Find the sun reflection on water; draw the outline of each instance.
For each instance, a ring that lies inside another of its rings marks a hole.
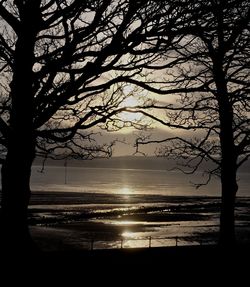
[[[131,238],[135,237],[135,233],[133,232],[128,231],[124,231],[121,235],[123,236],[121,237]]]
[[[146,236],[142,237],[142,234],[137,232],[134,232],[130,231],[127,229],[128,230],[124,230],[121,234],[122,240],[121,238],[122,246],[125,248],[131,248],[144,247],[148,247],[149,244],[148,239]]]
[[[119,225],[136,225],[139,223],[135,221],[130,221],[122,220],[120,221],[113,221],[112,224]]]

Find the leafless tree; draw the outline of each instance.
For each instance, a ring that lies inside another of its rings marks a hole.
[[[169,5],[162,5],[163,1],[109,0],[0,0],[0,76],[1,80],[0,127],[1,160],[2,166],[1,238],[5,238],[5,244],[9,243],[18,248],[25,245],[29,246],[30,238],[27,222],[27,210],[30,194],[30,180],[31,166],[36,154],[46,154],[60,148],[72,154],[80,153],[82,157],[92,157],[110,153],[109,147],[101,146],[92,143],[92,128],[113,120],[117,113],[125,109],[121,104],[126,94],[121,96],[119,83],[140,73],[144,65],[156,59],[159,55],[159,47],[172,41],[170,30],[175,26],[178,9],[171,6],[174,1],[169,1]],[[160,20],[168,14],[171,14],[168,27]],[[170,35],[166,37],[166,28]]]
[[[183,130],[185,137],[179,136],[159,140],[138,139],[137,145],[152,143],[162,143],[161,147],[158,151],[160,156],[170,156],[182,161],[185,166],[185,170],[191,173],[195,172],[199,167],[205,168],[204,161],[214,163],[206,170],[208,182],[213,175],[219,176],[221,180],[221,189],[222,195],[220,225],[220,243],[224,245],[230,245],[235,242],[234,213],[235,199],[238,188],[237,173],[238,169],[250,157],[250,131],[249,127],[250,121],[249,117],[250,107],[249,103],[250,81],[250,2],[242,0],[218,1],[194,1],[194,17],[189,26],[181,31],[183,38],[174,46],[172,51],[166,52],[164,57],[157,67],[152,67],[156,71],[165,68],[166,74],[162,79],[149,84],[130,81],[154,93],[168,96],[162,98],[161,102],[155,102],[141,109],[142,113],[166,126]],[[164,112],[164,116],[159,116],[159,111]]]

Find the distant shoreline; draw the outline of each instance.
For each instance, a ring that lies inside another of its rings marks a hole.
[[[90,160],[74,159],[67,159],[67,165],[71,167],[90,167],[109,168],[107,167],[130,169],[139,169],[146,170],[144,169],[159,170],[164,170],[168,171],[176,166],[176,161],[164,157],[148,156],[133,156],[130,155],[126,156],[116,156],[109,158],[98,158]],[[45,166],[64,166],[66,160],[57,160],[47,159],[45,162]],[[245,172],[250,173],[250,159],[239,169],[239,172]],[[43,162],[43,158],[35,158],[33,165],[37,165],[41,166]],[[214,163],[208,162],[202,168],[212,167]]]

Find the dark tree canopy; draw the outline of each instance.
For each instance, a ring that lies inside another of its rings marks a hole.
[[[0,5],[0,78],[1,85],[0,116],[0,143],[1,147],[2,179],[1,220],[4,235],[2,239],[7,244],[14,241],[24,245],[30,240],[27,222],[27,213],[30,195],[29,183],[32,163],[36,155],[46,155],[60,150],[72,155],[76,154],[82,158],[110,155],[110,145],[104,146],[93,142],[93,127],[115,122],[114,128],[130,125],[131,121],[122,124],[117,114],[127,108],[122,103],[127,96],[123,82],[141,75],[142,70],[159,57],[162,48],[170,44],[173,38],[172,33],[176,28],[183,14],[176,1],[94,0],[89,1],[73,0],[17,0],[9,1],[1,0]],[[14,223],[17,229],[11,228]]]
[[[190,168],[197,168],[197,157],[204,160],[208,159],[220,166],[221,150],[220,136],[222,116],[227,112],[222,110],[228,108],[232,117],[227,123],[232,125],[233,141],[236,148],[237,162],[237,168],[247,160],[250,154],[249,107],[249,51],[250,47],[249,22],[250,4],[246,1],[226,1],[221,7],[211,1],[206,4],[202,4],[200,8],[204,15],[196,20],[195,26],[189,31],[178,45],[173,47],[164,57],[170,62],[159,65],[159,69],[166,68],[162,81],[154,86],[149,86],[145,83],[140,83],[141,86],[153,92],[164,95],[168,95],[165,100],[161,104],[153,103],[146,108],[152,109],[152,113],[145,113],[167,126],[191,131],[193,135],[183,141],[182,138],[168,139],[165,140],[173,142],[174,148],[170,146],[164,147],[160,150],[160,154],[172,156],[176,155],[185,158],[191,154]],[[166,111],[166,118],[157,118],[157,114],[153,112],[153,109]],[[211,173],[220,174],[220,167],[207,172]],[[219,20],[223,20],[224,25],[220,26]],[[170,57],[174,60],[169,61]],[[161,89],[156,88],[160,85]]]
[[[157,1],[132,1],[124,0],[114,1],[108,0],[80,1],[1,1],[0,7],[1,27],[0,34],[1,60],[0,64],[1,90],[1,113],[0,126],[2,150],[6,149],[10,126],[14,124],[14,118],[22,117],[22,127],[30,121],[36,142],[37,152],[45,153],[57,147],[53,143],[61,145],[66,142],[70,148],[79,152],[80,144],[87,152],[92,148],[84,143],[89,141],[91,133],[91,128],[115,117],[120,108],[122,102],[126,96],[119,85],[112,87],[123,80],[139,74],[142,67],[152,60],[157,57],[154,53],[162,41],[169,41],[168,37],[157,38],[165,28],[161,23],[161,18],[170,8],[164,7]],[[96,151],[105,151],[100,147],[96,147]],[[174,25],[170,23],[169,28]]]
[[[165,52],[162,62],[158,65],[158,69],[165,69],[165,74],[159,82],[154,84],[138,83],[144,88],[162,95],[167,95],[160,103],[154,102],[141,112],[168,127],[182,129],[187,137],[178,136],[159,140],[149,140],[138,139],[137,145],[155,142],[163,144],[157,153],[161,156],[168,156],[181,161],[185,168],[189,167],[189,173],[195,172],[200,166],[204,168],[203,163],[207,161],[214,163],[205,171],[209,182],[211,176],[215,175],[221,177],[222,191],[221,239],[223,243],[233,241],[234,203],[235,195],[238,189],[237,176],[238,169],[250,156],[250,124],[249,112],[250,62],[249,58],[250,46],[250,1],[198,1],[194,2],[195,17],[188,28],[181,29],[182,39]],[[165,116],[159,117],[159,110],[164,111]]]

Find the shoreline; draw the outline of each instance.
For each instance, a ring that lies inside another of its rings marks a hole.
[[[31,233],[40,248],[45,251],[86,250],[91,249],[91,240],[94,240],[94,249],[117,249],[122,245],[126,248],[142,248],[151,245],[151,247],[176,246],[176,237],[179,245],[205,245],[214,244],[218,241],[220,201],[218,197],[192,196],[133,195],[93,194],[89,193],[83,194],[76,192],[71,193],[67,192],[52,193],[48,191],[33,194],[29,211],[29,221]],[[249,222],[250,198],[242,197],[237,200],[236,211],[236,228],[238,241],[242,243],[250,243],[250,227]]]
[[[216,197],[189,197],[153,196],[149,195],[141,196],[132,196],[124,201],[124,196],[118,195],[102,194],[98,196],[94,194],[80,195],[76,193],[71,194],[64,192],[57,194],[47,192],[37,194],[30,208],[30,227],[33,237],[44,250],[74,250],[89,249],[91,240],[94,240],[94,248],[109,248],[117,249],[121,245],[132,248],[148,246],[150,237],[152,247],[167,246],[174,246],[176,237],[178,237],[178,245],[187,245],[214,244],[218,241],[220,199]],[[237,205],[236,225],[240,242],[250,242],[250,227],[248,223],[250,219],[248,212],[250,205],[250,198],[239,198]]]

